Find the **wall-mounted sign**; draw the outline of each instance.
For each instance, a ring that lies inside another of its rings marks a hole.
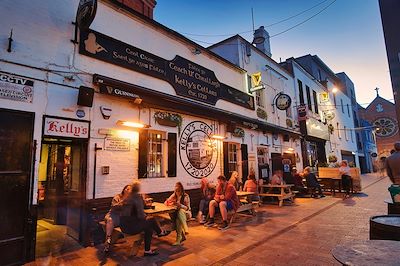
[[[290,96],[286,94],[281,93],[276,97],[275,102],[276,107],[280,110],[287,110],[291,105],[291,101],[292,101]]]
[[[251,88],[249,89],[249,93],[252,93],[259,90],[265,89],[264,83],[263,85],[262,83],[262,79],[261,72],[258,72],[251,75]]]
[[[195,121],[188,124],[181,133],[179,144],[179,153],[181,162],[187,173],[193,177],[198,178],[206,177],[211,174],[216,166],[218,158],[218,146],[217,140],[211,138],[214,130],[207,124],[200,121]]]
[[[33,99],[33,89],[34,83],[32,80],[26,79],[21,77],[0,72],[0,98],[18,101],[31,103]]]
[[[329,130],[327,125],[313,118],[309,118],[306,123],[307,135],[315,137],[326,140],[329,140],[330,138]]]
[[[335,117],[335,113],[333,111],[327,110],[329,111],[323,111],[323,115],[326,120],[329,121],[333,120]]]
[[[323,103],[328,102],[329,100],[329,93],[327,92],[324,92],[320,93],[320,102]]]
[[[44,116],[43,133],[44,136],[64,137],[71,138],[89,138],[90,124],[86,121],[67,119],[52,117]]]
[[[150,53],[97,32],[89,30],[87,31],[81,31],[79,49],[80,53],[106,62],[120,66],[148,75],[155,77],[170,83],[178,95],[213,105],[220,99],[225,100],[249,109],[254,110],[254,97],[234,88],[220,82],[212,71],[177,55],[173,60],[167,60]]]
[[[76,22],[78,27],[82,30],[88,29],[95,17],[97,9],[97,0],[80,0],[77,11],[76,18]]]
[[[297,105],[298,121],[303,121],[307,120],[307,106],[303,104],[302,104],[298,106]]]
[[[86,115],[84,110],[80,109],[79,108],[76,112],[76,116],[79,118],[82,118],[86,116],[84,115]]]
[[[126,138],[105,138],[104,143],[104,148],[105,150],[114,151],[130,151],[130,139]]]

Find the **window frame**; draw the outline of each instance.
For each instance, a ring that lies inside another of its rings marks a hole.
[[[165,144],[166,133],[161,131],[152,130],[148,130],[148,134],[147,167],[147,178],[159,178],[166,177],[166,164],[165,160],[168,156],[167,154],[168,150]],[[156,170],[151,171],[152,165],[156,169],[158,163],[156,158],[160,156],[160,170],[156,172]],[[155,142],[151,135],[160,135],[160,139]],[[156,151],[153,151],[154,143],[156,146]],[[157,151],[157,147],[161,147],[161,151]]]
[[[239,172],[239,165],[240,159],[239,161],[240,147],[240,143],[228,142],[228,171],[230,175],[233,171],[235,171]],[[231,149],[235,146],[235,150]]]

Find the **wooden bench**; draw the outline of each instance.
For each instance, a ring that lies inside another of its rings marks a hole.
[[[294,202],[294,198],[295,194],[293,192],[292,194],[291,187],[294,185],[271,185],[268,184],[260,186],[264,189],[267,188],[271,189],[272,188],[279,188],[280,192],[281,193],[270,193],[272,192],[260,193],[259,196],[262,197],[275,197],[278,199],[279,203],[279,207],[283,206],[283,201],[286,199],[290,199],[291,202]],[[285,193],[285,189],[289,191]]]
[[[113,244],[115,244],[122,234],[124,238],[127,239],[129,238],[132,242],[132,247],[130,252],[129,253],[130,256],[136,256],[143,241],[144,237],[143,233],[141,233],[133,235],[127,234],[123,232],[122,231],[120,227],[114,227],[113,234],[112,232],[111,239],[111,244],[110,248],[112,248]],[[106,225],[105,221],[100,221],[99,223],[102,227],[105,233],[106,229]]]

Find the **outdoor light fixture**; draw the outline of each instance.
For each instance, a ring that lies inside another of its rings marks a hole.
[[[137,128],[148,128],[151,126],[149,125],[148,125],[141,123],[134,122],[124,121],[119,120],[117,123],[117,125],[120,125],[128,127]]]
[[[201,54],[201,50],[197,48],[194,48],[191,50],[194,55],[198,55]]]
[[[332,90],[332,93],[336,94],[338,91],[338,90],[335,86]]]
[[[219,140],[223,140],[227,138],[225,136],[217,135],[212,135],[211,138],[214,139]]]
[[[291,147],[286,150],[293,152],[294,150],[294,148],[291,148]]]

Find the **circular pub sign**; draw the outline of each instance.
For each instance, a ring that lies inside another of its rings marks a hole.
[[[188,124],[181,133],[179,144],[179,153],[181,162],[187,173],[193,177],[198,178],[206,177],[212,173],[216,166],[218,157],[217,142],[216,140],[212,139],[213,129],[206,123],[199,121],[195,121]]]

